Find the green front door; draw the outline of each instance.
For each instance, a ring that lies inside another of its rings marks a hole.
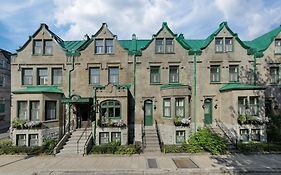
[[[204,103],[204,124],[212,124],[212,100],[210,99],[206,99]]]
[[[145,100],[144,107],[144,125],[147,126],[152,126],[153,122],[153,114],[152,105],[152,101],[148,100],[146,102]]]

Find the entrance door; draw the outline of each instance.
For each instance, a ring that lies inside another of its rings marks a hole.
[[[78,123],[78,127],[85,128],[87,125],[89,128],[88,123],[89,125],[90,113],[90,109],[91,111],[90,107],[92,107],[88,104],[81,104],[77,105],[78,109],[77,109],[78,114],[77,118],[78,122],[76,123]]]
[[[144,125],[147,126],[152,126],[153,122],[153,116],[152,101],[150,100],[146,100],[144,104]]]
[[[212,99],[206,99],[204,102],[204,124],[212,124]]]

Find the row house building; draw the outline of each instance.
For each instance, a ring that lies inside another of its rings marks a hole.
[[[0,49],[0,132],[3,131],[7,131],[10,126],[10,97],[11,93],[10,88],[10,60],[11,54],[10,52],[3,49]]]
[[[122,145],[133,143],[148,144],[149,140],[148,136],[150,131],[156,131],[157,144],[177,144],[187,140],[189,135],[202,127],[218,128],[232,141],[266,141],[266,122],[269,114],[280,112],[281,106],[279,76],[281,57],[281,26],[251,41],[242,41],[229,27],[226,22],[221,23],[217,29],[205,39],[187,39],[181,34],[174,34],[165,21],[159,30],[149,39],[138,39],[134,33],[130,40],[121,40],[109,30],[107,24],[103,23],[100,29],[92,36],[85,35],[85,39],[77,41],[65,41],[50,30],[46,24],[41,24],[39,28],[17,52],[11,60],[11,71],[12,77],[11,86],[12,95],[11,108],[12,136],[14,144],[30,146],[43,144],[44,139],[50,138],[63,139],[69,132],[74,133],[83,128],[90,128],[88,136],[93,138],[94,144],[103,144],[118,140]]]

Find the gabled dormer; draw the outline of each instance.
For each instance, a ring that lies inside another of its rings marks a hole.
[[[97,32],[97,33],[92,36],[93,38],[95,47],[94,48],[94,53],[97,54],[114,54],[115,50],[114,44],[117,38],[117,36],[112,33],[108,28],[107,24],[105,23],[103,23],[101,27]]]
[[[202,44],[201,48],[202,50],[206,48],[213,42],[215,47],[214,46],[215,53],[220,53],[233,52],[234,50],[234,42],[237,41],[244,49],[248,49],[249,47],[242,42],[239,38],[237,33],[235,33],[228,27],[227,22],[222,22],[219,26],[219,28],[203,41]]]
[[[56,45],[58,45],[64,49],[62,46],[63,46],[63,40],[51,31],[50,31],[48,26],[45,24],[43,22],[33,35],[29,37],[28,41],[20,48],[16,51],[19,52],[20,52],[27,48],[27,46],[31,45],[31,49],[32,55],[37,56],[48,56],[53,55],[54,47]]]

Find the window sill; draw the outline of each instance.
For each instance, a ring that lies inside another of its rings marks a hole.
[[[219,82],[210,82],[210,84],[223,84],[225,83]]]
[[[274,53],[274,55],[281,55],[281,53]]]
[[[155,54],[175,54],[175,52],[155,52]]]
[[[94,53],[94,55],[114,55],[116,53]]]
[[[53,56],[53,54],[32,54],[32,56]]]
[[[47,120],[41,122],[43,123],[47,123],[58,122],[60,120],[56,119],[51,119],[53,120]]]
[[[150,83],[150,85],[162,85],[162,83]]]

